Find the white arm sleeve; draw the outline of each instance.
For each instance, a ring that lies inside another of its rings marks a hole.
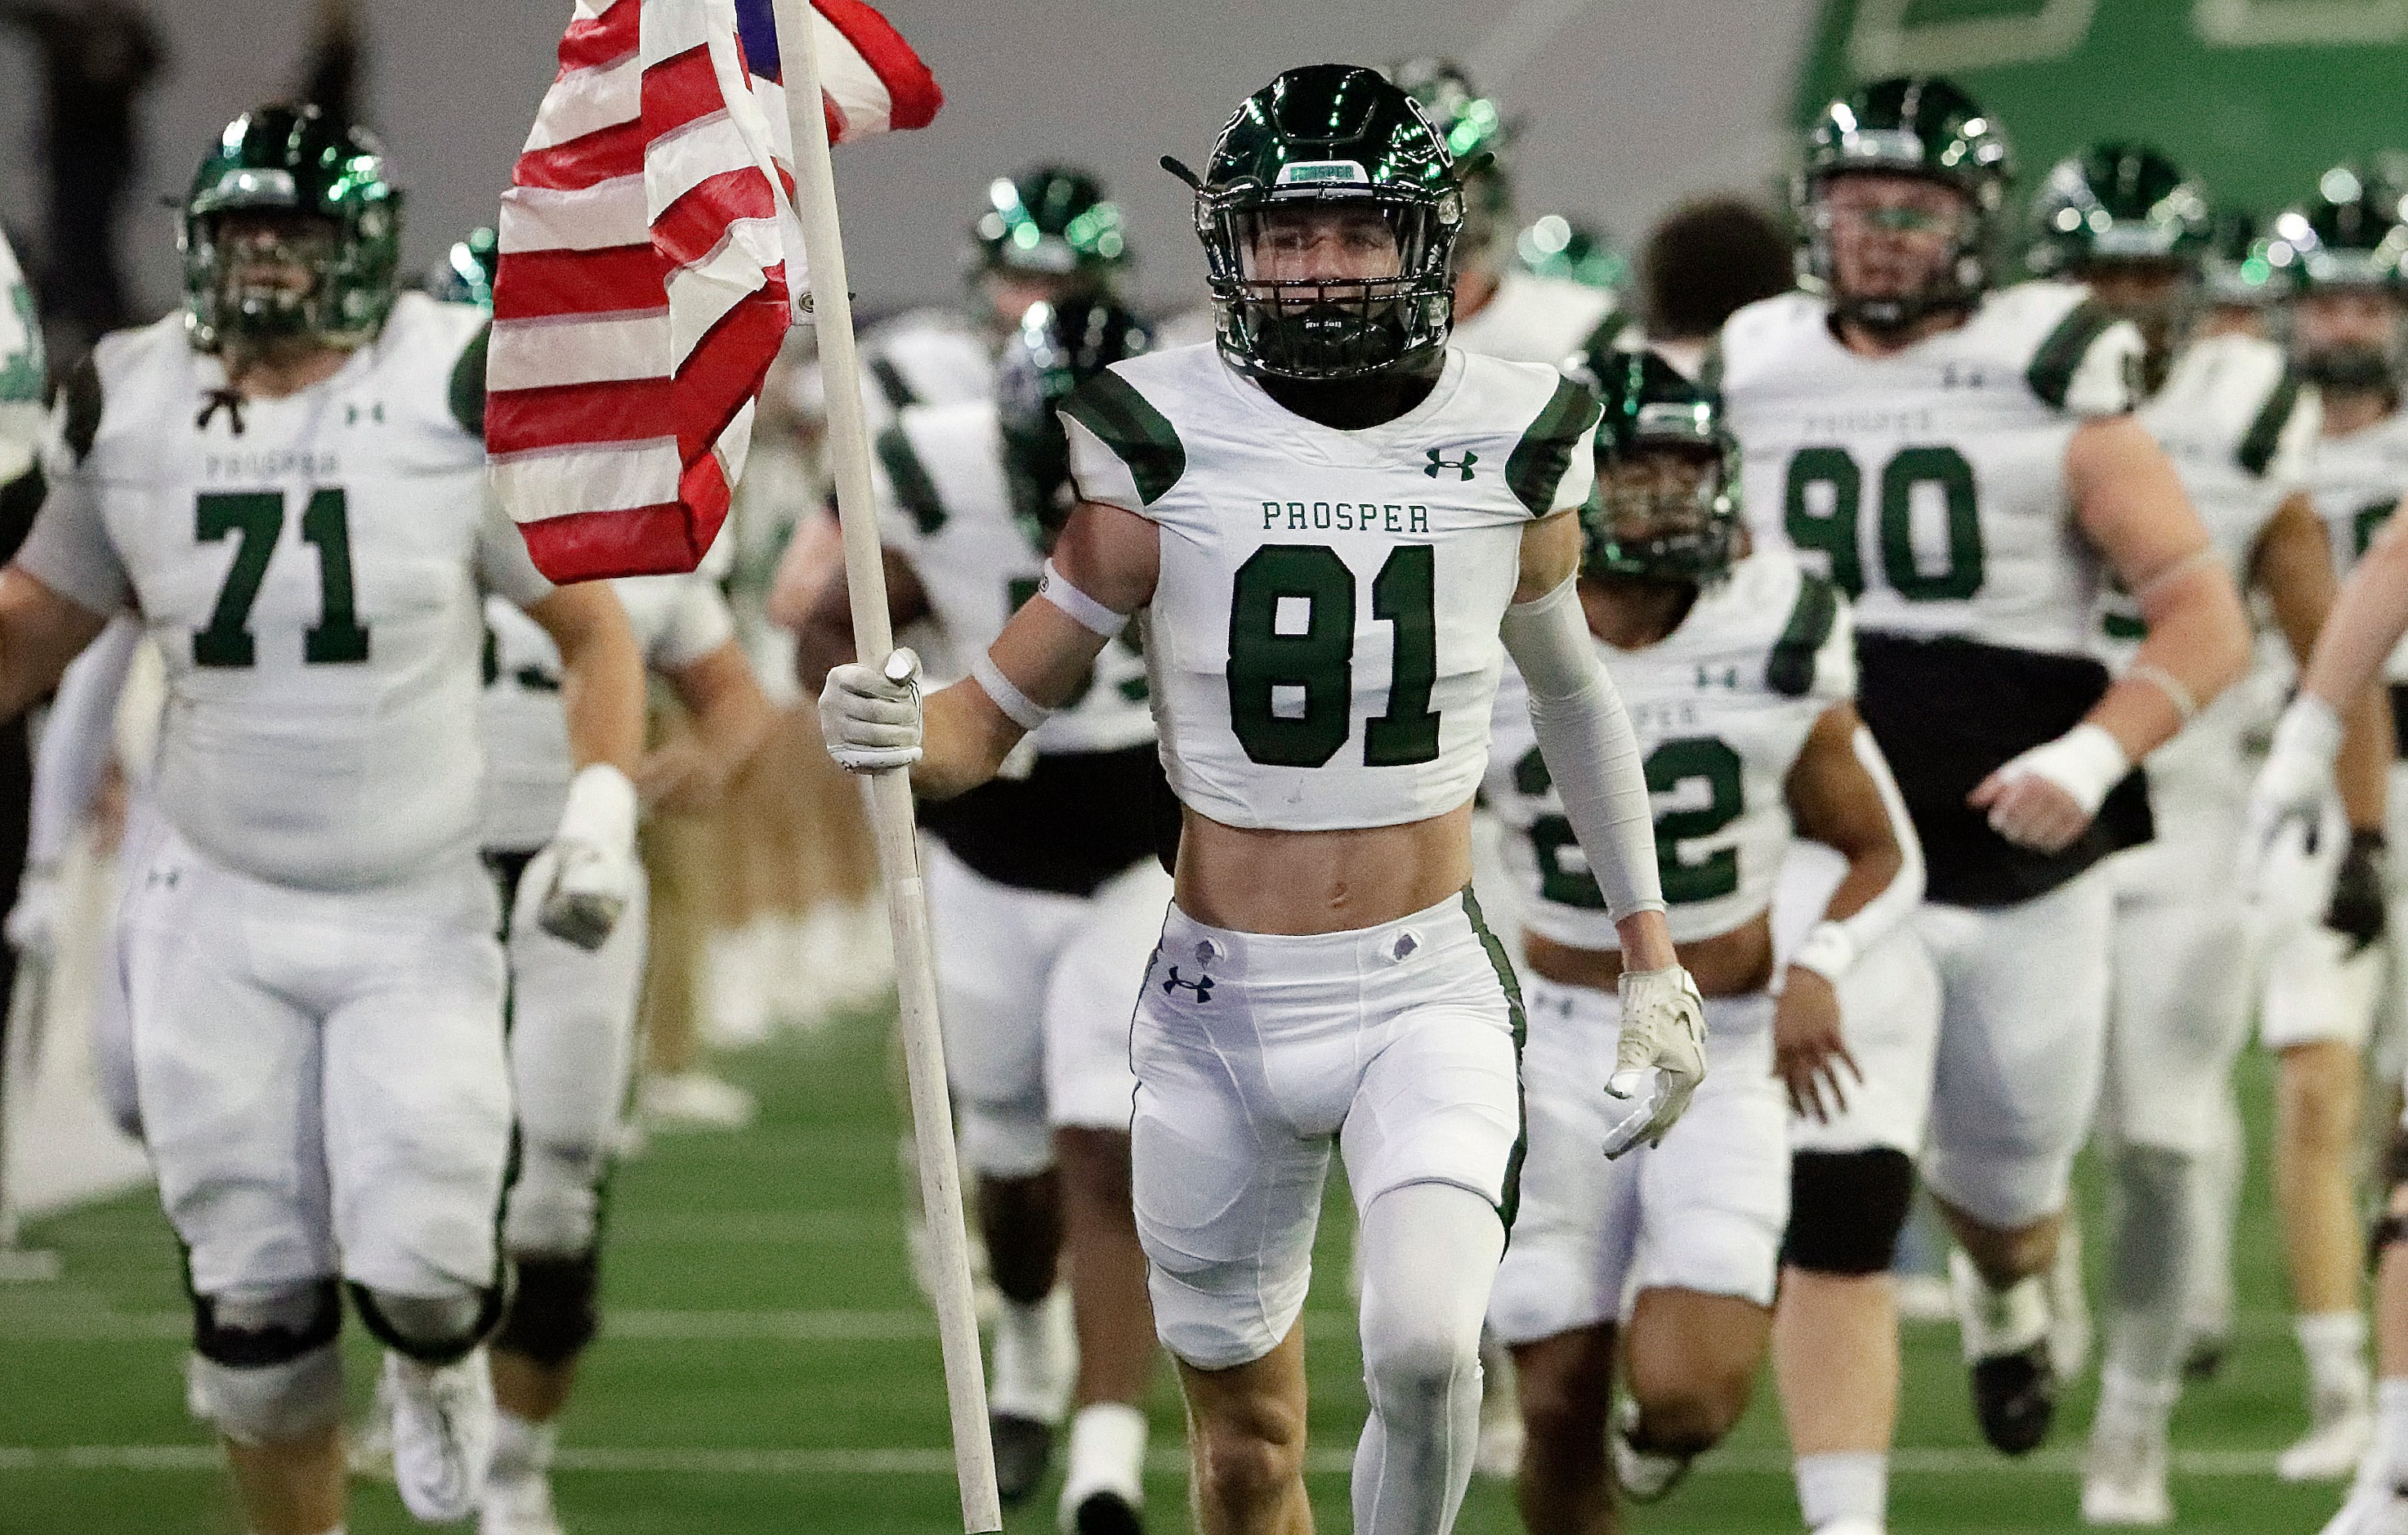
[[[63,857],[78,827],[89,812],[116,744],[115,721],[120,696],[143,631],[139,621],[121,613],[64,673],[41,732],[35,758],[29,817],[27,861],[34,866],[55,864]]]
[[[1901,856],[1900,868],[1889,884],[1846,919],[1825,918],[1811,930],[1790,960],[1836,983],[1860,956],[1903,924],[1921,902],[1926,889],[1926,870],[1920,842],[1893,776],[1869,728],[1859,724],[1852,737],[1853,752],[1877,788]]]
[[[1569,821],[1606,898],[1610,916],[1617,922],[1639,911],[1664,910],[1650,801],[1636,738],[1619,694],[1599,659],[1583,616],[1575,577],[1537,600],[1508,607],[1499,632],[1529,688],[1531,718],[1539,744]]]

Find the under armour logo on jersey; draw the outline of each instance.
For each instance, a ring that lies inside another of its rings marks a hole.
[[[1459,459],[1450,460],[1442,456],[1442,450],[1434,447],[1425,450],[1429,462],[1425,468],[1425,474],[1433,479],[1440,478],[1442,470],[1459,471],[1460,481],[1469,481],[1474,478],[1474,466],[1479,461],[1477,453],[1466,450]]]
[[[1209,974],[1203,974],[1194,981],[1182,980],[1178,967],[1171,966],[1162,985],[1165,995],[1171,995],[1182,988],[1194,992],[1198,1004],[1210,1002],[1214,981]]]
[[[346,425],[356,425],[363,417],[362,408],[356,403],[346,403]],[[384,420],[384,407],[380,399],[372,403],[366,411],[373,423],[380,424]]]

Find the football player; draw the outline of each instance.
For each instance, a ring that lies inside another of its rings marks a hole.
[[[1977,1415],[1992,1444],[2020,1455],[2045,1437],[2057,1396],[2045,1276],[2056,1258],[2072,1159],[2090,1125],[2104,1058],[2112,887],[2086,872],[2107,854],[2148,836],[2146,791],[2132,768],[2240,675],[2247,637],[2237,595],[2166,456],[2130,414],[2143,339],[2073,285],[2036,282],[1991,292],[1989,252],[2011,172],[2000,125],[1948,80],[1904,77],[1873,83],[1818,115],[1799,192],[1813,291],[1759,302],[1731,318],[1719,341],[1720,383],[1742,454],[1747,513],[1760,541],[1787,548],[1856,600],[1859,710],[1896,772],[1927,854],[1928,897],[1914,923],[1940,973],[1943,1006],[1934,1064],[1919,1082],[1870,1076],[1843,1116],[1893,1123],[1867,1150],[1798,1155],[1790,1245],[1821,1272],[1874,1276],[1887,1269],[1912,1186],[1906,1157],[1929,1100],[1923,1172],[1962,1249],[1951,1262]],[[1856,1319],[1826,1318],[1823,1380],[1834,1397],[1863,1387],[1859,1442],[1801,1446],[1798,1472],[1808,1525],[1858,1532],[1881,1526],[1896,1370],[1887,1291],[1866,1289]],[[2111,574],[2135,595],[2150,633],[2118,681],[2090,655],[2099,585]]]
[[[1207,1535],[1307,1529],[1302,1311],[1321,1191],[1335,1145],[1360,1215],[1361,1339],[1372,1412],[1354,1461],[1354,1528],[1367,1535],[1438,1535],[1450,1528],[1471,1470],[1479,1405],[1478,1333],[1517,1195],[1520,1008],[1509,965],[1469,898],[1470,812],[1504,651],[1528,681],[1535,729],[1629,965],[1618,982],[1624,1027],[1607,1091],[1621,1101],[1604,1150],[1662,1137],[1703,1072],[1701,1007],[1665,928],[1644,778],[1628,720],[1582,622],[1575,580],[1598,407],[1555,369],[1468,354],[1446,345],[1463,192],[1452,155],[1408,96],[1372,71],[1330,64],[1288,71],[1240,107],[1193,189],[1220,324],[1217,345],[1161,351],[1111,366],[1065,405],[1076,505],[1032,599],[923,711],[908,653],[832,670],[821,704],[830,750],[855,771],[915,764],[923,792],[947,798],[991,778],[1015,745],[1082,688],[1096,661],[1139,608],[1163,766],[1183,809],[1173,899],[1134,1018],[1133,1193],[1158,1335],[1178,1359],[1189,1411],[1196,1512]]]
[[[2341,722],[2388,669],[2408,628],[2408,520],[2393,517],[2377,527],[2336,604],[2293,701],[2278,725],[2269,757],[2251,793],[2244,838],[2253,867],[2243,870],[2253,882],[2263,881],[2268,854],[2277,840],[2327,820],[2344,732]],[[2325,1528],[2325,1535],[2395,1535],[2408,1528],[2408,1117],[2396,1129],[2388,1160],[2386,1205],[2370,1241],[2377,1256],[2376,1302],[2379,1417],[2376,1432],[2342,1509]],[[2396,804],[2397,775],[2389,787]]]
[[[873,432],[890,423],[894,413],[914,403],[939,405],[990,398],[993,391],[997,347],[1014,334],[1030,307],[1040,303],[1116,295],[1131,262],[1121,214],[1097,179],[1085,170],[1061,165],[1039,165],[989,183],[986,204],[972,222],[965,258],[973,306],[967,316],[946,308],[914,309],[866,331],[862,338],[862,366],[870,385],[864,396]],[[807,374],[805,388],[820,388],[816,367]]]
[[[1789,1154],[1783,1082],[1799,1112],[1846,1086],[1838,986],[1861,954],[1901,927],[1922,895],[1921,856],[1894,783],[1853,707],[1855,660],[1843,598],[1784,552],[1742,552],[1735,453],[1715,401],[1652,351],[1617,350],[1588,359],[1602,402],[1597,495],[1586,509],[1580,594],[1589,633],[1619,679],[1656,797],[1658,864],[1672,934],[1706,997],[1708,1080],[1663,1142],[1607,1163],[1596,1155],[1612,1113],[1586,1064],[1613,1055],[1621,956],[1601,894],[1564,821],[1515,677],[1499,690],[1486,793],[1512,830],[1507,844],[1525,911],[1527,1154],[1521,1211],[1491,1298],[1490,1324],[1512,1347],[1526,1430],[1518,1489],[1524,1524],[1535,1535],[1604,1535],[1614,1528],[1611,1485],[1652,1502],[1739,1419],[1766,1351],[1788,1199]],[[1774,956],[1770,900],[1793,829],[1842,853],[1849,868],[1808,940],[1781,967]],[[1629,1391],[1608,1428],[1617,1359]]]
[[[167,1214],[187,1252],[195,1316],[190,1394],[223,1437],[250,1528],[261,1535],[322,1535],[343,1525],[339,1331],[343,1288],[386,1354],[397,1482],[420,1518],[458,1519],[477,1505],[495,1427],[483,1345],[504,1302],[495,1226],[511,1132],[496,901],[474,854],[480,765],[475,717],[481,589],[521,601],[561,648],[576,774],[551,845],[541,919],[556,932],[598,946],[631,897],[640,684],[626,621],[606,587],[552,589],[485,489],[481,424],[484,317],[394,290],[399,199],[373,138],[302,108],[266,108],[234,122],[201,165],[184,207],[185,308],[153,325],[107,337],[67,387],[46,453],[51,490],[26,544],[0,579],[0,706],[22,709],[121,609],[133,607],[165,656],[169,696],[154,787],[164,829],[148,843],[121,923],[141,1123]]]
[[[2114,1189],[2107,1348],[2083,1493],[2083,1516],[2092,1524],[2163,1524],[2172,1519],[2166,1472],[2166,1423],[2179,1385],[2192,1299],[2224,1262],[2230,1146],[2229,1069],[2247,1035],[2257,976],[2246,911],[2229,878],[2246,786],[2245,740],[2272,690],[2254,686],[2227,693],[2146,763],[2157,837],[2108,862],[2115,895],[2109,1051],[2100,1120]],[[2303,665],[2333,595],[2332,560],[2307,484],[2320,412],[2274,343],[2241,335],[2192,336],[2212,227],[2206,194],[2163,154],[2148,146],[2106,143],[2053,167],[2031,209],[2033,269],[2086,283],[2097,303],[2137,326],[2143,339],[2140,420],[2166,451],[2236,583],[2262,593],[2294,655]],[[2359,946],[2380,932],[2379,836],[2353,838],[2327,925]],[[2370,709],[2358,719],[2348,759],[2352,824],[2379,829],[2385,722]],[[2126,595],[2112,593],[2101,616],[2111,657],[2124,664],[2147,631]]]
[[[1146,1427],[1142,1407],[1157,1355],[1130,1191],[1128,1022],[1171,889],[1155,850],[1170,826],[1143,662],[1129,633],[1105,649],[1075,701],[1030,735],[1026,768],[928,811],[926,868],[950,1069],[991,1272],[1001,1293],[990,1399],[1000,1490],[1012,1502],[1030,1495],[1044,1473],[1055,1427],[1076,1394],[1061,1520],[1074,1535],[1108,1535],[1138,1528]],[[948,652],[967,655],[993,643],[1014,610],[1034,594],[1071,502],[1069,444],[1055,409],[1075,387],[1147,347],[1146,331],[1116,303],[1075,300],[1032,306],[1001,359],[996,400],[907,408],[879,439],[891,610],[896,625],[933,619]],[[807,686],[853,655],[849,602],[841,579],[827,584],[801,628],[797,659]]]
[[[1456,245],[1454,345],[1465,351],[1510,360],[1557,365],[1593,346],[1609,345],[1627,323],[1613,291],[1559,276],[1541,276],[1515,259],[1514,199],[1509,171],[1498,156],[1512,144],[1512,129],[1493,99],[1482,95],[1458,64],[1426,56],[1391,65],[1387,75],[1419,105],[1463,169],[1465,222]]]
[[[2278,1469],[2291,1480],[2345,1476],[2356,1466],[2372,1430],[2356,1215],[2362,1056],[2382,1015],[2400,1011],[2385,978],[2399,946],[2372,944],[2383,929],[2381,893],[2370,872],[2388,865],[2382,826],[2355,803],[2339,898],[2357,886],[2361,921],[2356,932],[2308,931],[2272,953],[2261,1035],[2283,1053],[2277,1135],[2277,1185],[2298,1338],[2309,1367],[2311,1430],[2285,1453]],[[2295,365],[2323,398],[2323,424],[2315,457],[2313,489],[2338,568],[2347,572],[2408,489],[2408,414],[2401,411],[2401,327],[2408,311],[2408,228],[2401,190],[2345,165],[2325,172],[2312,199],[2276,218],[2267,256],[2291,287],[2289,338]],[[2394,681],[2408,681],[2408,655],[2386,669]],[[2294,714],[2288,728],[2302,729],[2309,714]],[[2395,774],[2390,800],[2400,803],[2401,783]],[[2391,713],[2403,712],[2395,688]]]

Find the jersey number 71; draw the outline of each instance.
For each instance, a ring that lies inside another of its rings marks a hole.
[[[236,537],[236,550],[207,627],[194,633],[194,662],[197,667],[240,668],[256,665],[256,644],[248,622],[282,529],[286,502],[280,492],[203,493],[197,499],[195,538],[204,543]],[[356,622],[346,494],[341,488],[321,488],[311,494],[300,521],[301,538],[318,551],[322,604],[320,622],[304,634],[304,660],[310,665],[360,663],[369,659],[370,632]]]

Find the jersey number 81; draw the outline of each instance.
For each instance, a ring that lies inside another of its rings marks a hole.
[[[1329,546],[1277,544],[1260,547],[1236,572],[1229,626],[1226,680],[1232,727],[1251,761],[1267,766],[1317,768],[1326,765],[1351,737],[1356,581],[1342,558]],[[1404,766],[1436,760],[1440,752],[1440,715],[1428,707],[1436,677],[1435,551],[1429,544],[1394,548],[1371,585],[1374,616],[1395,626],[1392,678],[1386,712],[1366,723],[1362,760],[1367,767]]]

